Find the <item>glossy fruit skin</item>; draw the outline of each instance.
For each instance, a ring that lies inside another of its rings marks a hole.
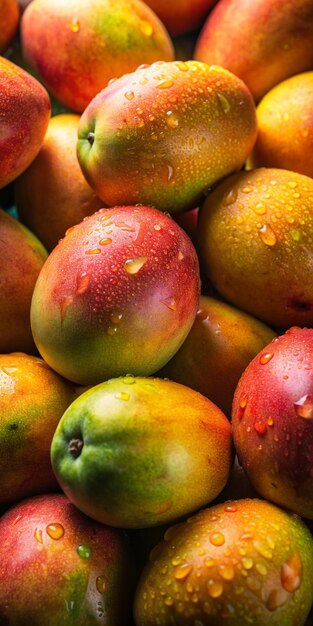
[[[51,117],[43,143],[37,156],[30,166],[15,182],[15,197],[19,218],[40,240],[50,252],[55,247],[68,228],[82,221],[84,217],[93,213],[103,207],[103,203],[95,194],[86,181],[79,166],[76,154],[77,132],[79,120],[79,115],[67,113]]]
[[[178,36],[192,31],[200,27],[203,23],[213,5],[216,3],[216,0],[176,0],[175,3],[171,3],[166,0],[146,0],[146,4],[157,14],[165,25],[172,36]]]
[[[274,167],[291,170],[312,177],[313,171],[313,72],[306,72],[289,78],[280,83],[266,94],[257,107],[258,126],[259,130],[257,140],[252,153],[249,158],[249,167]]]
[[[149,7],[139,0],[52,0],[35,0],[26,8],[21,21],[21,37],[23,53],[28,63],[33,67],[52,94],[71,110],[81,113],[96,94],[104,88],[110,79],[115,78],[135,69],[142,63],[149,63],[162,59],[168,62],[174,58],[173,46],[165,27]]]
[[[50,449],[52,438],[59,421],[67,407],[71,404],[75,396],[73,386],[64,380],[48,367],[42,359],[22,353],[12,353],[7,355],[0,354],[0,466],[1,480],[0,503],[7,503],[30,496],[56,490],[57,484],[50,463]]]
[[[1,0],[0,17],[0,54],[2,54],[6,49],[17,30],[19,22],[19,8],[16,0]]]
[[[245,368],[256,354],[276,336],[271,329],[252,317],[214,298],[206,296],[201,296],[195,321],[189,333],[180,349],[158,374],[190,387],[203,394],[220,407],[227,416],[231,416],[231,408],[233,395],[240,377]]]
[[[81,117],[77,150],[78,158],[86,179],[107,205],[143,203],[171,213],[195,208],[203,198],[204,191],[223,177],[241,168],[255,142],[257,130],[255,108],[251,95],[243,82],[224,69],[192,61],[182,62],[155,63],[124,76],[109,85],[93,99]]]
[[[225,180],[207,198],[200,212],[198,223],[198,240],[207,276],[214,286],[229,302],[274,327],[286,329],[293,325],[308,326],[313,324],[312,242],[313,222],[312,204],[313,200],[313,182],[311,178],[296,173],[274,168],[260,168],[249,172],[241,172]]]
[[[300,519],[265,501],[247,500],[233,500],[205,509],[185,522],[169,528],[165,533],[164,540],[155,547],[141,576],[135,595],[134,612],[136,626],[153,626],[157,623],[161,626],[192,626],[198,622],[210,626],[242,626],[244,622],[258,626],[291,626],[295,624],[304,625],[313,600],[313,587],[311,574],[313,562],[313,542],[309,531]]]
[[[112,379],[89,390],[72,403],[63,416],[55,433],[51,447],[51,461],[56,476],[65,493],[78,508],[94,519],[110,525],[126,528],[143,528],[172,522],[202,506],[216,497],[226,483],[232,462],[232,446],[231,427],[225,415],[210,401],[187,387],[163,379],[126,376],[122,378]]]
[[[0,188],[4,187],[25,170],[37,154],[43,141],[50,117],[50,99],[44,87],[33,77],[22,69],[5,58],[0,56]]]
[[[31,308],[31,324],[35,342],[40,352],[49,365],[66,378],[82,385],[97,384],[111,377],[130,373],[149,376],[166,363],[182,344],[192,325],[196,314],[200,290],[198,260],[195,250],[186,234],[171,218],[153,208],[139,206],[102,209],[71,229],[64,240],[52,251],[36,283]]]
[[[313,379],[312,371],[313,351],[313,329],[292,328],[265,347],[246,369],[238,384],[234,397],[232,416],[234,439],[237,453],[250,480],[261,496],[292,510],[298,514],[309,519],[313,519],[313,478],[312,474],[313,450]]]
[[[1,257],[0,280],[0,353],[16,351],[23,351],[27,353],[33,353],[35,348],[30,325],[30,309],[33,290],[40,271],[47,257],[47,252],[37,238],[19,222],[0,209],[0,253]]]
[[[106,624],[114,626],[128,626],[130,614],[130,598],[133,573],[127,540],[123,534],[116,530],[94,522],[78,511],[63,494],[38,496],[24,501],[11,508],[0,520],[1,561],[0,566],[0,622],[6,626],[64,626],[96,626]],[[121,589],[123,589],[123,602],[121,602]]]
[[[313,53],[311,44],[313,32],[313,8],[311,0],[256,0],[252,3],[248,0],[220,0],[209,16],[200,34],[195,51],[195,58],[210,64],[217,64],[221,65],[240,77],[246,84],[257,102],[273,87],[290,76],[312,69]]]

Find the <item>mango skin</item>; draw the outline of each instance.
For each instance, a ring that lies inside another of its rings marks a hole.
[[[275,333],[259,321],[227,304],[207,296],[201,296],[197,313],[194,323],[182,346],[169,362],[159,371],[158,375],[168,377],[175,381],[188,386],[203,394],[216,404],[230,418],[233,395],[240,377],[245,368],[256,354],[275,337]]]
[[[251,168],[262,167],[275,167],[294,171],[308,176],[313,177],[313,72],[306,72],[292,77],[280,83],[266,94],[257,107],[258,129],[258,137],[252,153],[248,161]]]
[[[167,61],[174,59],[173,46],[165,27],[149,7],[139,0],[65,0],[35,0],[26,8],[21,21],[21,40],[24,57],[57,100],[72,110],[81,113],[96,94],[105,87],[109,80],[135,69],[142,63],[150,63],[161,59]]]
[[[23,174],[15,182],[15,197],[19,218],[40,240],[50,252],[56,246],[60,238],[64,236],[67,229],[80,222],[84,217],[93,213],[103,207],[103,203],[95,194],[86,181],[79,166],[76,154],[77,132],[80,116],[68,113],[55,116],[51,118],[43,143],[36,158]]]
[[[0,17],[0,55],[4,52],[17,30],[19,22],[20,15],[19,11],[19,7],[16,0],[1,0]]]
[[[66,378],[82,385],[97,384],[111,377],[126,374],[150,375],[164,365],[179,348],[189,331],[196,315],[200,290],[198,258],[192,243],[182,229],[169,217],[153,208],[140,206],[102,209],[71,229],[50,255],[41,272],[35,287],[31,307],[31,323],[34,339],[39,351],[50,366]]]
[[[32,497],[18,504],[5,513],[0,520],[1,561],[0,566],[0,623],[9,626],[66,626],[97,626],[107,624],[111,626],[129,626],[131,589],[134,574],[127,538],[117,530],[96,523],[79,512],[63,494]],[[123,603],[119,596],[123,589]]]
[[[173,382],[155,378],[125,377],[110,380],[91,389],[75,400],[62,417],[54,436],[51,447],[52,466],[63,491],[77,507],[91,517],[106,524],[128,528],[143,528],[167,523],[193,511],[216,497],[226,484],[232,461],[232,444],[231,427],[225,415],[208,399],[188,388]],[[72,441],[81,441],[78,454],[71,453]]]
[[[198,241],[206,273],[213,285],[229,302],[274,327],[285,329],[293,325],[313,326],[312,238],[313,230],[313,179],[297,173],[273,168],[260,168],[249,172],[242,172],[223,181],[207,198],[200,212],[198,223]]]
[[[255,142],[257,130],[255,108],[251,95],[243,82],[222,68],[209,67],[205,64],[191,61],[178,62],[159,62],[122,77],[108,86],[94,98],[82,115],[78,132],[77,154],[83,172],[88,182],[107,205],[143,203],[171,213],[195,208],[203,198],[204,191],[226,175],[241,168]]]
[[[134,604],[135,626],[193,626],[198,623],[208,626],[242,626],[245,622],[258,626],[283,626],[304,625],[313,601],[313,585],[311,573],[313,564],[313,542],[309,530],[300,519],[265,501],[254,499],[231,500],[203,510],[183,523],[173,526],[167,530],[162,541],[153,550],[137,587]]]
[[[52,491],[57,489],[57,484],[50,463],[50,445],[57,425],[64,412],[74,399],[75,395],[73,386],[50,369],[42,359],[22,353],[13,353],[0,356],[0,468],[1,478],[0,503],[7,503],[40,493]]]
[[[239,381],[234,397],[232,416],[234,439],[237,453],[250,480],[261,496],[289,509],[306,518],[313,519],[313,478],[312,474],[313,452],[313,376],[312,372],[313,352],[313,329],[291,328],[267,346],[250,363]]]
[[[194,55],[196,59],[207,63],[221,65],[240,77],[246,84],[257,102],[273,87],[290,76],[312,69],[313,61],[312,39],[313,33],[313,6],[311,0],[253,0],[220,0],[209,16],[198,38]]]
[[[216,3],[216,0],[176,0],[175,3],[171,3],[166,0],[146,0],[146,4],[159,16],[171,35],[175,37],[192,31],[200,27],[203,23],[213,5]]]
[[[0,189],[7,185],[26,169],[38,153],[47,128],[50,116],[50,101],[47,91],[35,78],[7,59],[0,57]]]
[[[0,276],[0,353],[16,351],[21,351],[34,354],[35,346],[31,331],[29,316],[33,291],[40,271],[47,257],[46,250],[35,236],[19,222],[0,209],[0,253],[1,257]]]

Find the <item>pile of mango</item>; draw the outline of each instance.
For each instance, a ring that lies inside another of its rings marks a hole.
[[[0,626],[313,626],[313,0],[48,0],[0,0],[0,417]]]

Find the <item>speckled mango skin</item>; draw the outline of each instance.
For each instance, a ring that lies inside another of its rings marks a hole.
[[[264,348],[247,367],[238,384],[234,397],[232,416],[233,431],[237,453],[250,480],[261,496],[292,510],[298,514],[309,519],[313,519],[313,376],[312,372],[313,354],[313,329],[302,329],[294,327]]]
[[[37,238],[27,229],[23,225],[0,209],[0,254],[1,258],[0,273],[0,353],[16,351],[23,351],[27,353],[33,353],[35,348],[30,325],[30,309],[33,290],[40,271],[47,257],[47,252]]]
[[[1,0],[0,7],[0,54],[4,52],[18,28],[20,14],[19,13],[19,8],[16,0]]]
[[[257,132],[255,107],[248,89],[239,79],[224,69],[192,61],[156,63],[124,76],[108,86],[94,98],[82,115],[79,127],[77,151],[79,161],[86,179],[107,205],[143,203],[171,213],[196,207],[203,197],[203,192],[224,176],[240,169],[253,147]]]
[[[35,342],[41,354],[50,366],[65,377],[81,385],[97,384],[111,377],[126,374],[150,375],[164,365],[179,348],[189,331],[196,315],[200,289],[198,259],[193,245],[182,229],[169,217],[153,208],[139,206],[103,209],[76,225],[51,253],[36,283],[31,308],[31,324]]]
[[[0,523],[1,558],[0,569],[0,622],[6,626],[90,626],[110,625],[115,626],[129,626],[130,598],[133,573],[126,537],[117,530],[96,523],[79,512],[63,494],[38,496],[19,503],[2,516]],[[77,551],[78,546],[85,547],[84,556],[80,556]],[[51,538],[51,524],[55,533],[59,538]],[[121,589],[123,598],[121,602]]]
[[[242,0],[220,0],[209,16],[199,36],[194,53],[195,58],[206,63],[222,65],[238,76],[246,83],[257,102],[273,87],[290,76],[312,69],[313,59],[312,39],[313,33],[313,6],[311,0]]]
[[[282,82],[265,95],[257,107],[258,129],[258,137],[252,153],[249,159],[249,167],[255,168],[263,166],[281,168],[294,171],[308,176],[313,177],[313,71],[296,75]]]
[[[110,525],[128,528],[143,528],[171,522],[195,510],[214,499],[226,484],[232,461],[232,447],[231,426],[225,415],[214,404],[197,392],[171,381],[155,378],[125,377],[110,380],[87,391],[74,401],[62,417],[53,439],[51,447],[52,466],[63,490],[78,508],[94,519]],[[78,458],[71,456],[69,443],[74,439],[79,439],[84,443]]]
[[[309,326],[313,324],[313,273],[312,261],[313,247],[312,243],[313,225],[313,182],[311,178],[290,171],[271,168],[261,168],[248,172],[242,172],[227,179],[208,196],[200,212],[198,223],[198,240],[206,272],[213,285],[228,301],[272,326],[285,329],[293,325]]]
[[[166,0],[146,0],[146,4],[157,14],[165,25],[172,36],[178,36],[195,30],[200,27],[207,16],[211,8],[215,4],[216,0],[175,0],[175,2],[169,2]]]
[[[37,73],[52,94],[72,111],[82,112],[95,95],[106,86],[109,80],[135,69],[142,63],[150,63],[161,59],[167,61],[174,59],[173,46],[165,27],[149,7],[139,0],[52,0],[35,0],[26,8],[21,21],[21,38],[24,57]]]
[[[36,158],[29,167],[15,182],[15,199],[19,218],[40,240],[50,251],[56,246],[60,238],[62,238],[69,227],[80,222],[85,216],[93,213],[103,207],[103,203],[96,195],[85,180],[78,163],[76,154],[77,128],[80,119],[78,115],[69,113],[55,116],[51,118],[42,146]]]
[[[0,503],[7,503],[40,493],[48,492],[57,489],[57,484],[50,464],[50,445],[57,425],[64,412],[73,400],[75,396],[73,386],[59,376],[48,367],[42,359],[22,353],[13,353],[0,356],[0,472],[1,476]]]
[[[43,141],[50,117],[50,101],[47,91],[36,79],[19,67],[5,58],[0,56],[0,189],[6,186],[28,167],[37,154]]]
[[[313,601],[313,586],[311,573],[313,564],[313,542],[309,531],[300,519],[267,502],[256,499],[248,500],[231,500],[204,510],[188,520],[167,530],[163,541],[156,546],[150,556],[150,561],[143,572],[136,591],[134,610],[136,626],[193,626],[197,624],[208,626],[242,626],[247,623],[256,626],[303,626]]]
[[[243,312],[213,298],[206,296],[201,296],[197,313],[193,326],[180,349],[158,374],[188,386],[203,394],[220,407],[223,412],[230,416],[234,391],[241,375],[245,368],[256,354],[276,336],[270,328]]]

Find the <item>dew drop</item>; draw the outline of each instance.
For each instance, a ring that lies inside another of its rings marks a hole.
[[[77,548],[77,552],[80,557],[82,558],[89,559],[91,555],[91,550],[89,546],[85,545],[79,545]]]
[[[188,577],[194,567],[191,564],[187,563],[182,563],[176,567],[174,572],[174,576],[176,580],[184,580]]]
[[[291,239],[292,237],[293,241],[298,242],[301,240],[301,232],[297,230],[291,230]]]
[[[180,250],[177,255],[178,260],[180,261],[184,259],[184,255]]]
[[[247,557],[243,559],[242,558],[242,563],[243,567],[247,570],[250,570],[253,566],[253,560],[251,558]]]
[[[72,226],[66,230],[65,235],[66,236],[67,236],[72,232],[75,230],[75,226]]]
[[[165,79],[161,81],[155,86],[159,89],[167,89],[173,86],[173,80],[169,79]]]
[[[123,392],[120,392],[116,393],[114,397],[119,400],[121,400],[125,401],[129,400],[129,396],[130,397],[128,393],[121,391]]]
[[[238,509],[237,508],[235,505],[227,505],[226,507],[225,505],[224,511],[229,513],[233,513],[237,512]]]
[[[168,308],[173,311],[177,310],[176,309],[176,302],[174,298],[175,297],[170,297],[164,300],[161,300],[161,303],[165,305]]]
[[[63,537],[65,530],[64,532],[64,527],[59,523],[52,523],[46,526],[46,532],[52,539],[57,540]]]
[[[131,374],[126,374],[123,379],[123,383],[126,384],[131,385],[129,384],[134,384],[136,381],[135,377]]]
[[[177,115],[171,111],[168,111],[166,115],[167,115],[167,125],[171,128],[177,128],[179,125],[179,121]]]
[[[254,422],[254,429],[259,435],[263,435],[266,434],[267,430],[267,423],[263,422],[257,420],[257,421]]]
[[[254,212],[259,215],[261,215],[265,214],[267,209],[265,204],[262,202],[258,202],[253,208]]]
[[[313,397],[309,395],[304,395],[294,403],[295,413],[296,411],[297,417],[298,416],[305,419],[313,419]]]
[[[230,581],[234,579],[235,575],[235,571],[233,566],[230,562],[226,564],[222,564],[218,567],[218,571],[221,576],[224,580]]]
[[[89,286],[90,282],[90,277],[86,272],[82,272],[77,278],[77,286],[76,293],[79,295],[83,295],[81,294],[85,293]]]
[[[43,543],[42,534],[42,530],[36,528],[34,532],[34,537],[38,543],[44,544]]]
[[[183,61],[176,61],[174,64],[179,70],[183,72],[187,72],[188,70],[188,65]]]
[[[246,406],[247,406],[248,398],[247,394],[243,392],[240,397],[239,401],[238,418],[240,420],[242,419]]]
[[[97,591],[101,594],[105,593],[106,589],[106,582],[104,577],[100,576],[99,575],[96,579],[96,587]]]
[[[215,563],[215,561],[211,558],[206,558],[204,562],[204,565],[209,568],[213,567]]]
[[[214,579],[210,579],[208,582],[207,587],[207,591],[209,596],[213,598],[216,598],[220,597],[223,593],[223,583],[220,581],[215,581]]]
[[[267,599],[266,604],[266,608],[270,611],[275,611],[282,606],[287,601],[288,597],[288,593],[283,589],[273,589],[270,593]]]
[[[114,336],[116,334],[118,329],[117,326],[115,326],[109,325],[107,328],[106,333],[110,336]]]
[[[266,364],[273,358],[274,354],[275,353],[265,353],[261,355],[259,359],[260,364],[264,365],[265,364]]]
[[[238,195],[238,193],[236,189],[232,189],[226,193],[223,198],[223,204],[224,206],[228,206],[236,202]]]
[[[164,600],[164,604],[167,606],[172,606],[174,603],[174,601],[172,597],[171,596],[167,596]]]
[[[130,101],[134,99],[135,95],[133,91],[128,91],[124,93],[124,97],[128,100]]]
[[[85,251],[85,254],[92,255],[100,254],[100,249],[96,248],[92,249],[87,249],[89,250]]]
[[[112,239],[108,237],[106,238],[104,238],[99,241],[99,245],[103,246],[108,245],[112,243]]]
[[[224,544],[225,542],[225,538],[223,534],[219,532],[214,532],[216,533],[212,533],[209,538],[212,545],[216,546],[220,546]]]
[[[228,100],[223,94],[219,93],[217,93],[217,97],[221,106],[222,109],[225,114],[228,114],[230,110],[230,104]]]
[[[159,224],[155,224],[154,226],[154,230],[159,231],[161,230],[161,226]]]
[[[120,323],[123,317],[123,314],[115,311],[110,314],[110,319],[113,324],[117,324]]]
[[[277,242],[277,238],[272,228],[269,224],[264,224],[258,232],[261,239],[264,244],[268,246],[274,246]]]
[[[302,563],[299,554],[295,553],[284,563],[281,569],[281,582],[283,587],[287,592],[292,593],[296,591],[299,587],[301,582],[302,570]]]
[[[269,417],[267,421],[267,425],[271,427],[272,425],[273,427],[274,421],[272,417],[271,417]]]
[[[13,520],[12,525],[16,525],[22,518],[23,516],[21,515],[19,515]]]
[[[74,33],[76,33],[80,31],[80,23],[77,17],[73,17],[70,23],[70,30]]]
[[[133,259],[127,259],[124,265],[124,270],[129,274],[133,275],[137,274],[140,270],[145,264],[147,260],[147,257],[143,256],[139,257],[137,257]]]

